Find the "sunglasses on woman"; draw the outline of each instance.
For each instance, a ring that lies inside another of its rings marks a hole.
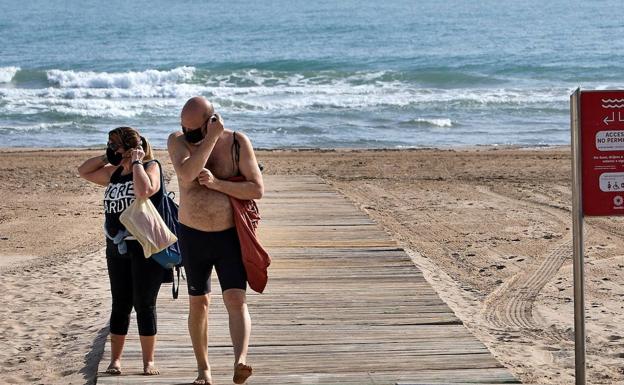
[[[119,144],[112,142],[108,142],[107,144],[107,148],[111,150],[116,152],[119,149],[123,147],[126,150],[130,149],[127,146]]]

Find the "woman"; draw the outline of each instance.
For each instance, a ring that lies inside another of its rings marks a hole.
[[[153,157],[151,146],[136,130],[130,127],[119,127],[109,132],[106,155],[98,156],[87,160],[78,169],[80,176],[88,181],[107,187],[104,200],[106,244],[106,256],[112,296],[112,311],[110,319],[111,347],[111,362],[107,370],[109,374],[121,374],[121,356],[129,324],[132,307],[136,312],[145,375],[156,375],[160,373],[154,365],[154,354],[156,338],[156,299],[166,271],[157,262],[150,258],[145,258],[141,245],[127,231],[119,219],[122,212],[137,198],[150,198],[156,206],[162,196],[160,181],[160,166],[155,162],[149,162]]]

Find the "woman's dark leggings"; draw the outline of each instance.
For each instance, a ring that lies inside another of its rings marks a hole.
[[[118,335],[127,335],[132,307],[136,310],[139,335],[144,336],[154,336],[157,332],[156,303],[157,297],[164,275],[165,270],[153,259],[144,257],[142,246],[136,241],[126,241],[128,254],[120,255],[117,246],[111,241],[107,239],[106,256],[112,296],[112,311],[110,321],[110,333]]]

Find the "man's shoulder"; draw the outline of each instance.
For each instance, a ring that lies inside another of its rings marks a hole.
[[[168,138],[168,146],[172,145],[173,144],[177,144],[181,143],[181,139],[183,139],[183,134],[181,131],[177,131],[171,133]]]
[[[178,138],[184,135],[182,131],[174,131],[176,132],[172,132],[169,136],[169,139]]]
[[[170,134],[167,143],[167,148],[168,152],[171,157],[187,156],[192,152],[185,140],[184,134],[179,131]]]
[[[250,144],[251,142],[249,138],[244,132],[240,131],[234,131],[233,134],[235,134],[235,137],[237,141],[247,144]]]

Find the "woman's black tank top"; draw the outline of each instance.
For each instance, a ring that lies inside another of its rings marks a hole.
[[[114,236],[120,231],[126,230],[124,226],[120,221],[119,218],[123,212],[135,199],[133,177],[133,172],[126,175],[122,175],[123,167],[119,166],[111,176],[110,181],[106,189],[104,199],[105,223],[105,227],[109,235]],[[159,203],[162,196],[162,185],[160,190],[149,198],[156,207]],[[144,164],[145,168],[151,162],[148,162]]]

